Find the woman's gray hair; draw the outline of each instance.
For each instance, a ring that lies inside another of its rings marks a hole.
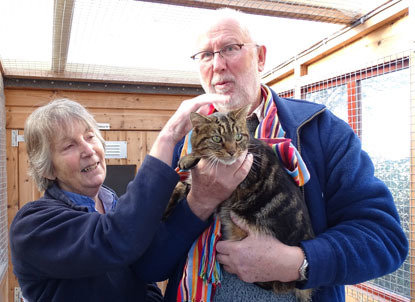
[[[40,191],[43,191],[53,184],[53,180],[47,178],[47,176],[51,176],[53,172],[52,155],[52,143],[57,133],[57,129],[62,129],[67,130],[71,129],[74,123],[79,122],[83,123],[89,129],[93,130],[98,139],[100,140],[105,148],[105,142],[100,132],[97,124],[93,116],[80,104],[74,101],[67,99],[58,99],[36,109],[28,118],[25,123],[24,134],[24,138],[29,161],[29,175],[32,176]]]

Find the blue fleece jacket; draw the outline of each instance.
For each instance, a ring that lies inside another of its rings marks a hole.
[[[349,125],[335,116],[322,105],[300,100],[280,98],[272,91],[278,110],[278,115],[283,128],[286,132],[286,137],[290,138],[301,154],[312,177],[303,189],[316,237],[312,240],[301,242],[309,263],[307,281],[301,284],[301,288],[315,288],[313,301],[324,302],[345,301],[344,285],[360,283],[393,272],[402,264],[408,254],[408,242],[401,227],[399,217],[391,194],[385,184],[374,176],[374,167],[367,153],[361,149],[361,142]],[[174,301],[178,283],[183,267],[179,267],[176,275],[171,277],[164,301]],[[178,159],[179,153],[177,151],[174,160]]]
[[[186,203],[181,203],[166,222],[160,222],[163,213],[173,189],[180,177],[169,165],[147,155],[134,180],[128,186],[127,193],[120,197],[115,208],[107,213],[88,212],[87,208],[75,204],[55,185],[48,189],[40,199],[27,204],[19,210],[12,223],[10,233],[10,243],[13,267],[26,301],[51,301],[161,301],[162,297],[159,290],[152,281],[166,280],[197,237],[209,224],[199,220],[190,210]]]

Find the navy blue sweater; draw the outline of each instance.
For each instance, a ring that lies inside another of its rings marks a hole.
[[[10,243],[14,272],[17,277],[24,296],[28,301],[154,301],[162,300],[159,289],[150,282],[167,279],[177,264],[179,259],[183,257],[198,234],[206,228],[207,223],[201,221],[191,212],[186,203],[180,205],[164,224],[160,220],[173,189],[179,179],[177,173],[167,165],[148,155],[134,180],[128,186],[127,193],[120,197],[114,210],[104,214],[88,212],[86,208],[76,205],[70,201],[56,185],[47,190],[43,197],[22,207],[12,222],[10,233]]]
[[[322,105],[300,100],[279,98],[273,91],[273,97],[278,109],[278,115],[283,128],[286,132],[286,137],[290,138],[301,154],[311,175],[310,181],[305,185],[304,192],[316,237],[312,240],[301,242],[309,263],[308,280],[300,286],[304,288],[315,288],[313,301],[324,302],[345,301],[344,285],[360,283],[393,272],[402,264],[408,254],[408,241],[401,227],[399,217],[391,194],[385,184],[374,176],[374,167],[367,153],[361,149],[361,142],[349,125],[334,115]],[[166,301],[175,301],[178,281],[184,267],[179,267],[174,277],[171,277],[165,298]],[[177,161],[181,147],[179,145],[174,159]],[[186,259],[182,259],[182,266]]]

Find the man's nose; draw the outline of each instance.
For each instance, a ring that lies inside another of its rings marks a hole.
[[[215,53],[213,58],[212,61],[213,70],[216,71],[224,70],[226,67],[226,59],[219,53]]]

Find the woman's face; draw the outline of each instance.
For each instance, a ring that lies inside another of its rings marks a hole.
[[[52,177],[47,178],[56,179],[61,189],[72,192],[92,197],[96,196],[106,177],[106,168],[104,147],[101,142],[96,136],[93,130],[87,128],[82,122],[75,122],[69,127],[63,127],[59,128],[51,146],[53,169]]]

